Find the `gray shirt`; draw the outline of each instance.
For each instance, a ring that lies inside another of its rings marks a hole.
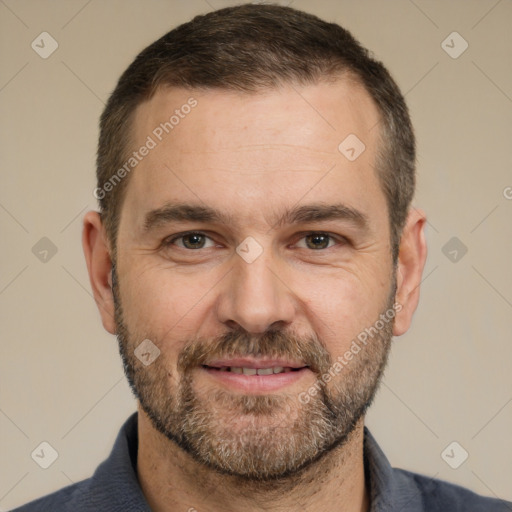
[[[512,512],[512,503],[480,496],[464,488],[442,481],[399,469],[392,468],[384,454],[366,427],[364,433],[364,455],[365,471],[370,490],[372,512]],[[136,468],[138,441],[137,413],[133,413],[121,428],[109,457],[99,465],[92,477],[81,482],[71,485],[16,509],[12,512],[152,512],[138,483]]]

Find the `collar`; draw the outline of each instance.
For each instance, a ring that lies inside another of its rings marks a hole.
[[[421,499],[421,494],[410,481],[406,474],[392,468],[387,458],[366,426],[364,428],[364,457],[365,477],[370,490],[370,497],[371,503],[370,512],[389,512],[399,510],[414,512],[424,510]]]

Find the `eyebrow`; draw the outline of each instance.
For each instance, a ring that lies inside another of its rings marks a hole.
[[[288,225],[334,220],[347,221],[363,231],[369,231],[369,219],[364,213],[352,207],[340,203],[334,204],[315,203],[295,207],[278,216],[276,222],[272,223],[273,228]],[[147,233],[170,222],[205,222],[229,225],[235,224],[235,216],[208,206],[182,203],[167,203],[161,207],[150,211],[144,217],[143,231]]]

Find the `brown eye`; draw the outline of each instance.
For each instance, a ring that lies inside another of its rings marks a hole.
[[[299,247],[314,250],[320,250],[327,249],[331,247],[337,243],[333,236],[325,233],[317,232],[319,233],[309,233],[302,237],[301,241],[303,240],[306,242],[302,244],[298,244]]]
[[[212,246],[213,244],[209,237],[202,233],[196,232],[189,232],[175,237],[170,240],[166,245],[176,245],[181,248],[193,250],[201,249]],[[209,240],[211,241],[212,245],[206,247],[205,243]]]
[[[196,249],[201,248],[204,246],[205,238],[203,235],[199,234],[190,234],[185,236],[184,235],[183,240],[184,246],[190,249]]]
[[[308,247],[315,250],[318,249],[324,249],[329,246],[330,236],[323,234],[312,234],[314,235],[309,235],[305,237]]]

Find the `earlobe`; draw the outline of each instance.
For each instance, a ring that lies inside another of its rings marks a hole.
[[[401,309],[396,316],[393,331],[393,335],[398,336],[404,334],[409,328],[415,311],[419,301],[420,285],[427,254],[427,250],[424,229],[426,221],[426,217],[424,212],[414,208],[410,209],[405,226],[402,233],[399,252],[397,270],[397,282],[396,301],[401,305]]]
[[[91,285],[94,298],[99,310],[104,328],[112,334],[115,334],[114,307],[112,288],[112,266],[111,253],[105,231],[99,213],[94,211],[90,211],[85,215],[83,223],[82,243]]]

